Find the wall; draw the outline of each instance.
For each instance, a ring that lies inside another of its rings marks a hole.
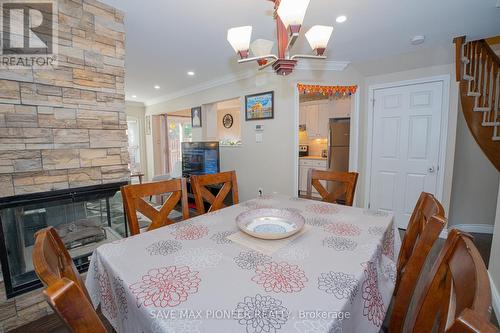
[[[58,0],[59,17],[59,67],[52,69],[0,70],[0,196],[6,196],[125,180],[129,179],[124,92],[124,45],[125,37],[122,12],[94,0]],[[6,300],[3,281],[0,285],[0,332],[7,331],[47,315],[51,311],[40,290]]]
[[[294,143],[295,131],[295,118],[299,116],[295,114],[296,102],[295,87],[297,82],[339,85],[346,85],[357,84],[362,86],[362,79],[355,69],[349,67],[342,72],[330,71],[297,71],[292,75],[286,78],[280,77],[273,73],[260,73],[255,77],[242,80],[158,104],[145,107],[147,114],[156,114],[189,108],[192,106],[212,103],[218,101],[238,98],[242,96],[271,90],[275,90],[275,119],[260,121],[241,121],[242,146],[237,148],[230,147],[221,149],[221,169],[226,170],[237,170],[241,201],[257,196],[259,186],[263,188],[265,193],[278,192],[291,195],[295,193],[294,184],[297,148]],[[264,125],[263,143],[255,143],[255,127],[258,123]],[[242,108],[241,115],[245,114]]]
[[[145,133],[145,105],[142,103],[132,102],[126,101],[125,111],[126,115],[134,118],[138,120],[140,137],[140,156],[142,169],[141,171],[145,173],[145,178],[148,179],[147,168],[146,146]]]
[[[457,182],[473,179],[477,174],[471,171],[458,179],[453,177],[455,158],[455,148],[458,108],[458,87],[454,79],[453,48],[421,49],[415,52],[361,64],[352,64],[342,72],[297,71],[287,78],[278,77],[274,74],[258,73],[255,77],[239,81],[147,107],[147,114],[161,113],[166,110],[177,110],[215,101],[233,98],[268,90],[276,90],[276,119],[259,122],[242,121],[242,147],[237,149],[222,149],[222,166],[225,170],[236,169],[238,173],[243,200],[256,195],[258,187],[262,186],[267,193],[275,191],[293,195],[293,190],[295,156],[294,135],[295,82],[344,85],[359,84],[357,101],[360,105],[360,115],[352,114],[352,119],[359,117],[359,150],[357,155],[359,160],[358,170],[361,174],[358,182],[357,197],[359,206],[365,206],[367,131],[367,113],[369,109],[370,98],[368,90],[370,85],[409,80],[441,75],[449,75],[450,94],[444,98],[449,100],[449,111],[447,129],[444,176],[444,188],[441,198],[446,211],[450,212],[452,187],[457,186]],[[264,124],[264,144],[255,143],[255,124]],[[485,209],[479,200],[473,201],[478,197],[464,191],[465,199],[474,202],[475,209]],[[497,179],[490,179],[486,181],[496,184]],[[487,210],[491,211],[490,203]],[[457,145],[457,150],[463,148]]]
[[[449,214],[449,225],[475,225],[485,231],[492,231],[495,218],[500,174],[493,165],[487,158],[474,139],[467,125],[460,107],[457,128],[457,134],[451,202]]]
[[[500,318],[500,252],[500,184],[498,188],[497,199],[495,226],[494,233],[492,243],[491,253],[489,263],[489,270],[491,285],[493,296],[493,304],[497,319]]]
[[[124,97],[124,45],[125,37],[122,13],[109,6],[90,0],[78,1],[60,0],[59,5],[59,67],[51,69],[0,69],[0,196],[6,196],[105,183],[128,179],[128,159]]]

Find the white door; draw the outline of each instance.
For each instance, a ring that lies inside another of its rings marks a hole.
[[[370,192],[370,209],[394,212],[396,222],[400,228],[406,229],[409,218],[421,192],[424,191],[435,194],[437,189],[437,179],[440,141],[443,82],[425,83],[375,90],[374,103]]]

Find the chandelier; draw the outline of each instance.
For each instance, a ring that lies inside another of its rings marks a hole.
[[[244,63],[253,61],[257,61],[261,69],[271,66],[277,74],[286,76],[292,72],[297,62],[297,59],[327,59],[324,54],[329,40],[333,31],[333,27],[329,26],[316,25],[310,28],[305,35],[315,55],[300,54],[290,55],[290,51],[298,37],[310,0],[269,0],[274,2],[274,19],[276,20],[277,32],[278,55],[270,54],[275,42],[263,39],[258,39],[250,44],[252,31],[252,26],[242,26],[229,29],[227,35],[227,39],[240,58],[237,63]],[[253,57],[248,57],[251,50]]]

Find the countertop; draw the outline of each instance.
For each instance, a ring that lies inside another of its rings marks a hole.
[[[301,157],[300,158],[300,159],[304,159],[319,160],[327,160],[327,158],[326,157],[316,156],[303,156]]]

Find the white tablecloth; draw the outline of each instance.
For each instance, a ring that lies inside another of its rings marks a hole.
[[[393,292],[396,270],[395,262],[399,252],[400,240],[392,215],[320,202],[275,195],[252,200],[222,210],[99,247],[93,254],[85,283],[95,306],[101,305],[102,311],[118,332],[249,332],[327,332],[338,333],[357,332],[364,333],[377,332],[382,323]],[[235,221],[236,216],[246,210],[261,207],[287,208],[299,212],[312,228],[270,256],[232,242],[227,236],[238,231]]]

